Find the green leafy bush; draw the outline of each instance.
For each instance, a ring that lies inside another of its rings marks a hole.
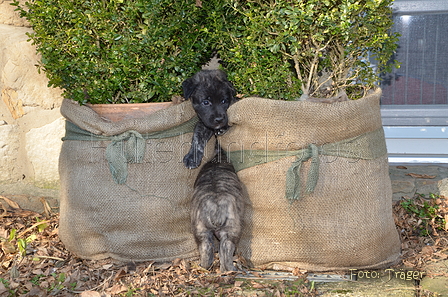
[[[352,100],[361,97],[377,83],[380,72],[398,65],[394,62],[388,63],[396,47],[397,34],[391,32],[391,0],[209,0],[205,1],[195,0],[99,0],[32,0],[23,7],[16,0],[13,4],[31,24],[35,33],[28,34],[42,57],[39,67],[48,75],[50,86],[60,87],[65,90],[64,96],[83,103],[128,103],[171,100],[171,96],[181,94],[181,82],[193,74],[217,51],[223,62],[222,66],[239,92],[245,95],[255,95],[277,99],[295,100],[303,96],[330,97],[344,90]],[[371,65],[372,57],[376,59],[376,68]]]
[[[331,97],[342,91],[346,92],[352,100],[362,96],[377,83],[380,72],[389,70],[398,64],[389,61],[396,48],[398,34],[390,32],[392,26],[391,9],[392,0],[322,0],[272,1],[258,0],[250,1],[230,0],[237,18],[241,23],[235,23],[229,34],[228,44],[219,44],[219,52],[230,77],[244,94],[258,94],[258,95],[281,99],[298,99],[301,95],[319,97]],[[371,61],[374,57],[378,66],[373,67]]]
[[[82,0],[33,0],[21,7],[17,0],[13,3],[24,17],[31,23],[34,33],[28,34],[42,57],[39,67],[47,74],[50,86],[62,87],[65,97],[84,103],[132,103],[170,100],[172,96],[181,93],[181,82],[196,72],[212,56],[214,39],[220,35],[209,31],[207,26],[216,20],[209,20],[214,14],[225,15],[226,6],[219,0],[204,1],[201,8],[196,6],[195,1],[147,0],[102,0],[98,1]]]

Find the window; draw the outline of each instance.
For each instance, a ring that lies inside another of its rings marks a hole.
[[[383,85],[383,105],[394,105],[403,104],[407,105],[422,104],[448,104],[448,40],[446,36],[448,29],[448,10],[447,1],[405,1],[395,0],[394,30],[401,34],[399,45],[395,58],[401,62],[402,67],[393,71],[393,73],[386,75]]]
[[[445,36],[448,32],[448,0],[427,0],[413,1],[395,0],[394,7],[394,30],[401,34],[395,58],[401,63],[401,67],[384,76],[382,83],[383,95],[381,102],[382,106],[382,114],[389,154],[389,162],[394,163],[448,163],[448,40]]]

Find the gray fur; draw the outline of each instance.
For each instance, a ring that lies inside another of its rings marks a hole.
[[[214,235],[220,242],[219,250],[220,268],[221,272],[228,271],[237,271],[233,264],[233,256],[241,234],[241,222],[244,209],[243,192],[243,186],[235,172],[233,165],[227,161],[225,156],[218,154],[215,158],[203,166],[195,182],[195,186],[191,208],[191,214],[192,230],[198,246],[200,255],[200,265],[206,268],[210,267],[213,261],[214,255],[214,247],[213,249]]]

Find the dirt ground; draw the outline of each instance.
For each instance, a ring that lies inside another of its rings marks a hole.
[[[402,241],[402,258],[398,265],[390,268],[395,272],[407,272],[409,279],[400,281],[400,274],[396,274],[395,282],[386,279],[388,274],[377,272],[379,282],[383,282],[385,287],[359,279],[352,280],[353,272],[329,274],[325,277],[345,277],[345,281],[328,283],[321,282],[323,275],[317,276],[311,272],[300,270],[300,267],[285,273],[249,269],[243,258],[235,257],[236,266],[246,272],[223,274],[219,273],[216,263],[209,271],[199,267],[196,262],[177,259],[169,263],[121,263],[109,259],[98,261],[80,259],[66,250],[58,237],[58,214],[48,206],[42,214],[21,209],[16,203],[0,195],[0,218],[2,222],[0,226],[0,296],[198,296],[439,296],[421,285],[424,281],[442,278],[448,282],[448,269],[444,269],[448,262],[448,198],[437,196],[423,197],[419,195],[411,198],[407,197],[394,203],[395,222]],[[373,291],[361,291],[369,287],[375,287]],[[422,282],[420,275],[426,276]],[[446,263],[441,266],[436,263]]]

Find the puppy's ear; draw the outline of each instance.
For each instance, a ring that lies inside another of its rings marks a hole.
[[[182,83],[183,93],[183,97],[187,100],[189,99],[195,90],[197,86],[197,85],[194,81],[194,79],[195,78],[191,77],[187,79]]]
[[[228,79],[227,74],[223,71],[219,69],[217,70],[216,71],[216,75],[219,80],[225,83],[226,86],[229,91],[230,91],[232,99],[231,100],[230,104],[231,104],[235,103],[238,99],[236,96],[236,91],[233,85]]]
[[[235,102],[239,99],[236,96],[236,91],[232,83],[228,81],[226,81],[227,86],[231,93],[231,100],[230,104],[236,103]]]

